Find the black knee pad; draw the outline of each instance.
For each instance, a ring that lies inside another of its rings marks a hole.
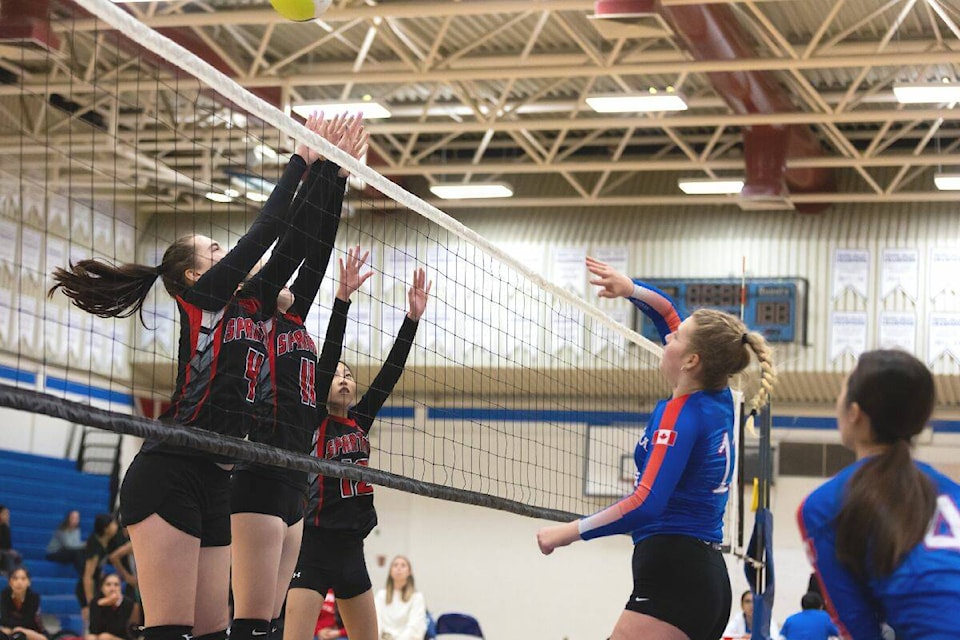
[[[191,627],[184,625],[165,625],[163,626],[155,626],[143,628],[143,640],[192,640]]]
[[[270,621],[270,633],[269,640],[282,640],[283,632],[283,618],[275,618]]]
[[[227,640],[228,636],[228,630],[226,629],[221,630],[193,637],[193,640]]]

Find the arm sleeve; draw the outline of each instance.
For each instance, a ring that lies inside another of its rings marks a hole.
[[[396,640],[422,640],[426,631],[426,615],[425,602],[422,594],[416,591],[411,597],[407,619],[403,629]]]
[[[350,302],[335,299],[324,342],[318,360],[315,383],[316,392],[318,400],[317,406],[319,407],[325,404],[341,355],[343,342]]]
[[[683,319],[673,299],[657,288],[635,279],[634,284],[634,292],[628,299],[648,317],[654,324],[664,344],[668,335],[677,329]]]
[[[836,556],[835,535],[832,525],[833,518],[823,518],[818,500],[818,495],[816,491],[802,503],[798,513],[799,527],[809,558],[817,576],[826,607],[842,638],[861,640],[882,640],[881,622],[867,592],[848,569],[840,563]]]
[[[291,202],[306,165],[300,156],[294,154],[260,213],[249,229],[230,251],[215,265],[205,272],[195,284],[183,294],[183,300],[204,310],[219,310],[225,306],[245,277],[283,230],[284,225],[289,222],[291,211]]]
[[[311,242],[306,251],[306,257],[291,290],[294,296],[294,303],[291,311],[303,320],[307,317],[311,305],[317,294],[331,257],[341,217],[346,180],[338,176],[339,166],[331,161],[324,161],[319,174],[315,177],[306,201],[306,207],[310,210],[307,216],[309,227],[306,236]]]
[[[385,362],[368,389],[355,408],[355,418],[359,426],[365,431],[369,431],[378,413],[398,382],[402,374],[418,328],[418,322],[405,316],[397,337]]]
[[[664,409],[662,417],[650,440],[651,451],[646,460],[636,487],[633,493],[612,506],[579,521],[579,530],[582,539],[587,540],[604,536],[627,533],[646,523],[653,521],[663,512],[688,462],[699,432],[698,422],[699,414],[693,407],[686,407],[690,396],[683,396],[669,401]]]

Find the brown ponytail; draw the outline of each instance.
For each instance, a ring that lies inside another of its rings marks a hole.
[[[846,406],[856,402],[869,419],[875,443],[889,445],[879,454],[866,461],[851,477],[846,487],[843,504],[837,519],[837,557],[849,569],[862,578],[884,577],[892,573],[910,550],[923,540],[935,510],[936,490],[932,480],[913,463],[910,450],[910,440],[922,431],[932,413],[935,401],[934,381],[929,369],[914,356],[899,350],[879,350],[864,353],[847,381]]]
[[[740,319],[728,313],[712,309],[699,309],[692,314],[696,327],[690,338],[691,349],[700,356],[701,368],[700,380],[707,389],[720,389],[727,385],[730,377],[742,371],[751,363],[751,352],[756,355],[761,368],[760,388],[751,402],[751,410],[757,410],[768,401],[776,379],[776,372],[771,348],[761,334],[749,331]]]
[[[177,296],[189,287],[184,272],[195,264],[194,236],[186,236],[177,240],[165,251],[162,263],[156,268],[138,264],[113,265],[98,259],[89,259],[70,264],[68,269],[57,267],[52,274],[55,283],[47,293],[51,297],[59,288],[78,308],[100,317],[127,317],[141,311],[147,295],[158,277],[162,277],[165,288],[171,296]]]

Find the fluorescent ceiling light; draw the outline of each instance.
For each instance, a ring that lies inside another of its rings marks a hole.
[[[946,83],[916,83],[914,84],[902,84],[894,85],[893,90],[895,96],[900,104],[934,104],[960,102],[960,84]]]
[[[241,193],[237,190],[232,188],[228,188],[223,191],[223,193],[227,196],[233,198],[239,197]]]
[[[214,202],[223,203],[227,203],[232,202],[234,196],[228,195],[227,193],[215,192],[209,192],[205,194],[206,198]]]
[[[255,147],[254,148],[253,152],[256,159],[261,162],[267,162],[276,161],[279,156],[278,152],[266,144],[260,144]]]
[[[675,92],[656,93],[652,92],[645,94],[621,94],[586,97],[586,102],[594,111],[602,113],[652,112],[673,111],[681,111],[686,110],[688,106],[682,95]]]
[[[323,112],[324,116],[328,118],[343,113],[351,114],[360,113],[367,119],[380,119],[392,117],[390,111],[384,106],[378,102],[372,101],[354,102],[311,103],[293,106],[292,110],[303,118],[307,118],[314,112]]]
[[[497,198],[511,197],[513,193],[512,187],[504,183],[461,183],[457,184],[447,183],[430,186],[430,191],[439,198],[446,199],[464,199]]]
[[[942,191],[960,191],[960,173],[937,173],[934,177],[934,182],[937,188]]]
[[[267,201],[269,198],[269,194],[253,191],[248,191],[246,194],[247,199],[252,200],[250,201],[261,203]]]
[[[678,186],[684,193],[692,195],[716,195],[739,194],[744,186],[744,181],[741,179],[725,178],[726,179],[682,179],[678,181]]]

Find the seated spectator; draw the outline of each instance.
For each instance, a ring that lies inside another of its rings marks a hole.
[[[426,631],[426,609],[423,594],[416,591],[414,578],[409,560],[402,556],[398,556],[392,561],[386,584],[386,588],[378,591],[375,597],[379,631],[381,640],[422,640]]]
[[[124,585],[123,595],[133,602],[133,611],[130,619],[132,625],[140,626],[143,622],[141,602],[132,545],[127,534],[126,528],[119,528],[116,534],[108,544],[108,560],[117,570]]]
[[[787,618],[780,634],[781,640],[826,640],[831,637],[839,637],[839,632],[827,612],[823,610],[823,601],[821,596],[814,592],[809,592],[802,597],[801,603],[802,611]]]
[[[100,584],[101,597],[95,599],[91,602],[90,609],[89,632],[86,636],[86,640],[127,640],[129,636],[130,621],[134,605],[133,601],[123,595],[120,578],[115,574],[105,575]]]
[[[10,525],[10,513],[9,509],[0,504],[0,574],[9,576],[13,570],[20,566],[21,562],[21,554],[12,548],[12,541]]]
[[[724,638],[745,638],[752,636],[753,615],[754,611],[753,602],[753,594],[749,589],[741,594],[741,612],[735,615],[730,621],[723,633]],[[771,618],[770,625],[770,637],[775,639],[779,637],[779,632],[776,624]]]
[[[54,532],[46,548],[46,559],[61,564],[70,564],[74,566],[78,575],[82,574],[84,562],[84,552],[85,544],[82,540],[80,528],[80,511],[72,510],[67,513],[63,520]]]
[[[40,618],[40,596],[30,588],[31,582],[29,573],[25,567],[19,567],[11,572],[8,578],[8,585],[0,594],[0,637],[7,638],[11,640],[48,640]]]
[[[316,626],[314,636],[319,640],[333,640],[344,639],[347,637],[345,629],[337,608],[335,595],[332,588],[326,594]]]
[[[106,563],[108,554],[107,550],[110,540],[117,534],[118,526],[115,518],[109,514],[98,514],[95,519],[93,533],[89,536],[84,551],[84,567],[76,587],[76,594],[81,607],[81,611],[85,625],[89,625],[89,603],[100,595],[97,593],[102,574],[102,567]]]

